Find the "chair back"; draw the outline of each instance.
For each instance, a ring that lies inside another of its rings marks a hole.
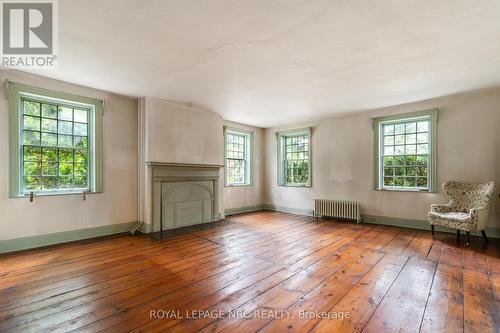
[[[463,212],[467,213],[471,208],[488,208],[492,196],[495,188],[495,184],[493,181],[482,184],[472,184],[453,181],[448,181],[443,184],[443,189],[450,198],[450,205],[454,211]]]

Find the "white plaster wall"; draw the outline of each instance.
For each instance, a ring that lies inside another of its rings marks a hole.
[[[500,88],[447,96],[435,99],[363,112],[348,116],[328,119],[311,123],[298,124],[286,128],[299,128],[313,125],[312,138],[312,188],[294,188],[277,186],[276,173],[276,143],[275,132],[279,128],[270,128],[265,130],[266,160],[266,177],[264,193],[264,202],[278,206],[298,209],[311,210],[313,206],[312,198],[344,199],[361,201],[364,214],[426,220],[430,203],[444,203],[448,201],[441,188],[443,182],[450,179],[468,182],[483,182],[495,180],[497,185],[489,222],[490,227],[500,227],[500,201],[498,197],[498,189],[500,185]],[[371,124],[372,117],[429,109],[439,107],[439,119],[437,131],[437,172],[439,193],[390,192],[373,190],[373,144]]]
[[[102,91],[11,70],[0,70],[0,81],[7,79],[11,81],[78,95],[105,100],[102,137],[103,149],[103,193],[89,195],[84,202],[81,195],[73,195],[37,197],[32,204],[25,198],[8,198],[9,184],[9,151],[8,104],[3,87],[0,91],[0,236],[2,240],[115,224],[137,221],[137,99],[135,99]]]
[[[150,162],[200,164],[223,165],[223,121],[221,116],[216,113],[198,108],[189,107],[182,104],[174,103],[156,98],[146,97],[144,104],[144,150],[145,154],[143,163]],[[145,186],[143,202],[144,207],[142,221],[151,224],[151,180],[147,165],[145,171]],[[219,191],[220,195],[218,212],[223,216],[224,209],[223,196],[223,169],[221,168],[220,174]]]
[[[147,97],[145,103],[147,122],[147,140],[146,151],[147,161],[156,162],[206,164],[223,165],[223,132],[222,117],[216,113],[200,109],[187,107],[180,104],[175,104],[164,100]]]
[[[225,121],[224,124],[231,128],[248,130],[254,132],[252,164],[252,173],[253,181],[251,186],[225,186],[223,191],[224,201],[224,207],[226,210],[256,206],[261,205],[263,197],[263,183],[265,167],[264,152],[265,148],[264,143],[264,129],[237,123]]]

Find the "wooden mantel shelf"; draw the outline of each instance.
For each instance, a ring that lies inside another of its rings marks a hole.
[[[187,167],[208,168],[215,168],[213,167],[219,168],[224,167],[223,165],[213,164],[201,164],[183,163],[179,163],[159,162],[149,161],[145,163],[150,166],[155,166],[176,167]]]

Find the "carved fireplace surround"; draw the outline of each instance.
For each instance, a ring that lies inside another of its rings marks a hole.
[[[221,166],[215,165],[182,164],[166,163],[148,162],[151,176],[152,199],[151,203],[153,227],[154,231],[173,229],[191,225],[200,224],[220,220],[221,216],[219,212],[219,184],[220,170]]]

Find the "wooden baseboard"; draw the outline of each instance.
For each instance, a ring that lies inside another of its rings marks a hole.
[[[0,253],[12,252],[35,248],[43,247],[58,244],[81,240],[104,236],[122,233],[130,231],[131,229],[137,222],[131,222],[129,223],[115,224],[82,229],[48,234],[5,240],[0,240]]]

